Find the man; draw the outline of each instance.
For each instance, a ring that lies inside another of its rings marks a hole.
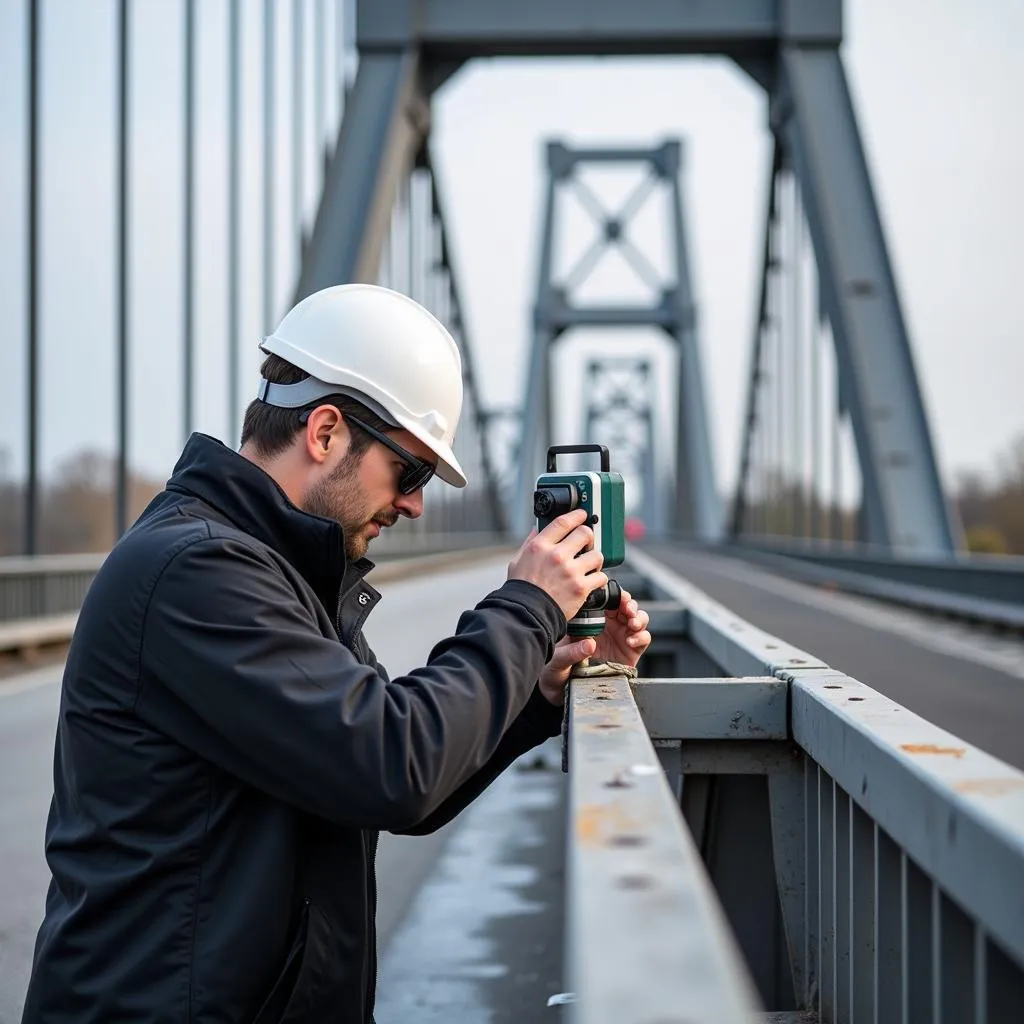
[[[198,434],[190,439],[168,484],[106,559],[84,602],[63,680],[46,853],[53,874],[24,1011],[24,1022],[115,1022],[370,1022],[376,978],[374,859],[378,829],[425,834],[451,819],[521,753],[559,730],[563,690],[572,664],[596,652],[633,665],[650,642],[646,616],[628,596],[600,640],[565,641],[566,620],[606,577],[581,510],[564,516],[527,540],[511,560],[506,583],[461,617],[456,635],[437,644],[426,667],[391,682],[367,645],[361,627],[379,596],[365,583],[367,547],[380,531],[423,512],[422,487],[433,474],[458,487],[467,482],[451,447],[462,403],[459,351],[443,326],[412,300],[379,287],[341,286],[314,294],[296,306],[267,340],[259,396],[246,413],[240,454]]]

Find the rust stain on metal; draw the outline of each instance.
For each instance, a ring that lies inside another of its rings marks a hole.
[[[935,744],[901,744],[900,749],[910,754],[919,755],[917,754],[950,756],[960,759],[966,752],[966,748],[956,747],[946,747]]]
[[[958,792],[969,795],[988,796],[998,796],[1024,789],[1024,778],[980,778],[967,780],[954,784],[954,789]]]
[[[637,830],[637,823],[634,817],[624,812],[620,806],[613,804],[587,804],[582,806],[575,819],[575,830],[577,839],[582,845],[593,846],[606,845],[619,835],[635,834]]]

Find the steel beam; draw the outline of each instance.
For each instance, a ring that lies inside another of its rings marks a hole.
[[[776,98],[775,121],[799,177],[819,268],[823,303],[832,325],[846,404],[850,413],[860,455],[867,539],[908,553],[949,555],[955,550],[954,531],[942,489],[912,357],[865,158],[838,49],[787,47],[781,53],[782,92]]]
[[[549,353],[556,334],[550,323],[551,281],[557,208],[556,200],[557,182],[554,166],[555,154],[550,144],[547,152],[549,172],[545,201],[538,273],[537,300],[533,317],[533,334],[525,390],[525,402],[521,419],[521,433],[518,454],[518,471],[512,521],[515,530],[521,534],[529,531],[532,520],[531,500],[541,456],[541,448],[551,436],[551,423],[549,386]]]
[[[651,739],[716,740],[783,740],[788,738],[788,683],[772,676],[722,679],[638,679],[633,686],[634,699]]]
[[[645,1020],[682,1020],[720,1024],[750,1020],[757,1009],[757,994],[692,838],[683,821],[624,677],[576,680],[570,700],[570,808],[566,934],[567,969],[575,997],[571,1019],[592,1024]]]
[[[353,90],[348,98],[339,141],[329,163],[315,223],[307,248],[295,296],[296,301],[321,288],[344,282],[375,282],[395,200],[401,183],[407,178],[426,137],[429,123],[429,107],[420,80],[420,61],[416,50],[362,53]]]
[[[395,47],[413,34],[423,46],[439,54],[461,57],[526,55],[661,54],[750,53],[769,47],[781,38],[815,45],[838,44],[841,37],[842,11],[841,0],[729,0],[717,3],[681,3],[662,0],[523,0],[513,3],[502,0],[360,0],[358,12],[360,47],[365,50]]]
[[[1018,962],[1024,961],[1024,890],[1020,883],[1020,865],[1024,857],[1024,774],[954,737],[861,683],[838,672],[794,672],[791,680],[793,738],[941,889],[969,912]]]
[[[705,540],[716,540],[721,537],[723,528],[721,505],[714,476],[709,422],[704,397],[704,380],[696,322],[696,304],[691,282],[690,265],[685,233],[684,207],[680,179],[682,146],[674,151],[675,166],[667,169],[672,210],[676,284],[673,296],[677,315],[673,334],[677,343],[678,361],[676,483],[676,498],[673,524],[677,532]]]

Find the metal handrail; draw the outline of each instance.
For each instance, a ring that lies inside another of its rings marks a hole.
[[[570,872],[568,946],[578,1007],[597,1007],[609,992],[636,998],[647,1014],[623,1013],[614,1019],[750,1020],[749,1005],[709,1008],[725,989],[745,990],[750,967],[768,1010],[814,1010],[820,1021],[949,1019],[982,1023],[1017,1018],[1024,969],[1024,774],[951,735],[807,653],[745,622],[642,552],[629,551],[628,568],[644,578],[662,622],[676,627],[659,635],[663,647],[677,646],[677,669],[670,678],[636,681],[631,695],[619,681],[574,682],[569,772],[578,771],[569,836],[571,865],[593,857],[594,836],[602,839],[600,875]],[[736,921],[736,842],[751,875],[771,865],[772,891],[767,914],[740,919],[746,967],[724,957],[693,972],[700,960],[691,945],[678,946],[680,929],[698,927],[705,946],[729,949]],[[697,911],[692,894],[703,889],[686,842],[657,843],[685,817],[731,919]],[[639,871],[656,878],[644,899],[624,900],[607,882]],[[651,772],[640,732],[662,763],[661,799],[653,804],[639,781]],[[634,940],[651,956],[646,966],[624,952],[620,966],[600,946],[622,951]],[[681,977],[680,949],[687,950],[686,987],[674,986],[663,977],[669,969]],[[604,751],[603,775],[584,776],[592,750]],[[609,772],[618,746],[630,750],[618,775]],[[744,814],[730,818],[725,795],[731,792]],[[762,776],[764,790],[729,783]],[[587,920],[606,922],[604,933],[583,930]],[[704,677],[679,669],[687,665],[703,665]],[[780,949],[787,968],[773,979]],[[723,868],[720,845],[734,848]]]

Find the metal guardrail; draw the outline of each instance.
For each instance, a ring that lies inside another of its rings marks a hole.
[[[848,676],[742,620],[641,552],[630,551],[627,563],[653,593],[651,676],[628,687],[623,679],[574,682],[570,721],[571,818],[567,942],[578,1020],[592,1022],[798,1020],[990,1024],[1024,1020],[1024,774],[968,745]],[[751,976],[768,1018],[757,1012],[758,998],[749,998]]]
[[[1018,629],[1024,628],[1024,558],[1012,556],[975,556],[961,561],[906,559],[864,551],[844,552],[797,540],[788,543],[778,538],[746,538],[742,543],[731,546],[728,551],[792,577],[935,612]]]
[[[45,645],[67,642],[73,634],[79,611],[88,588],[107,555],[93,554],[0,558],[0,651],[29,650]],[[433,571],[461,563],[464,558],[512,550],[504,538],[496,534],[468,532],[460,535],[439,534],[394,538],[375,556],[379,561],[372,578],[377,582],[426,570]]]

